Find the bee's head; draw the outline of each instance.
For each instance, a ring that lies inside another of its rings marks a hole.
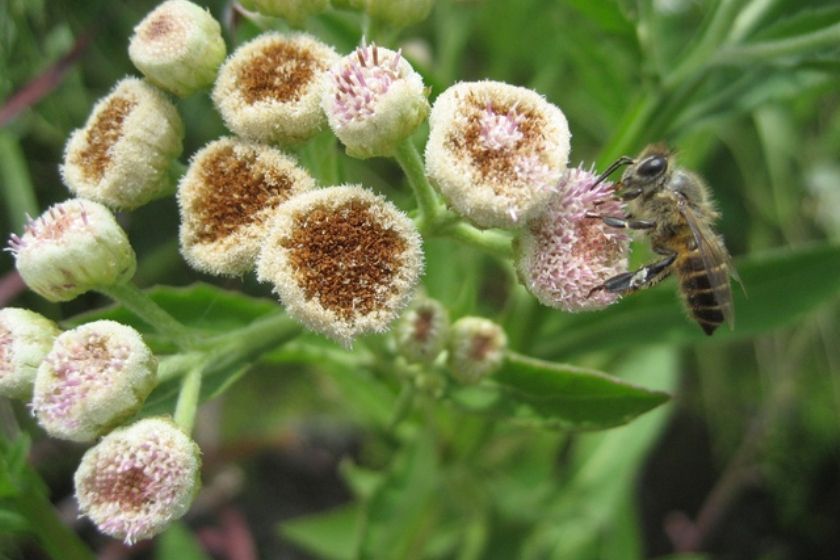
[[[633,161],[623,174],[621,182],[622,188],[632,188],[636,187],[647,190],[663,184],[667,179],[673,155],[665,146],[656,143],[644,150],[640,156]]]

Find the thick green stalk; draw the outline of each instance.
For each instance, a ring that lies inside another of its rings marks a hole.
[[[202,378],[202,367],[197,367],[189,371],[189,372],[183,379],[174,414],[174,422],[188,433],[192,433],[199,402],[200,393]]]
[[[761,42],[748,45],[727,47],[719,50],[713,62],[718,65],[743,65],[774,61],[782,58],[804,54],[822,49],[835,47],[840,41],[840,23],[827,27],[823,29],[792,38]]]
[[[19,512],[26,518],[28,527],[37,534],[39,544],[49,556],[55,560],[96,560],[96,557],[80,538],[59,516],[55,508],[46,497],[36,489],[31,490],[20,494],[15,501]]]
[[[397,146],[395,157],[406,175],[410,185],[415,194],[420,214],[418,227],[423,230],[428,226],[436,222],[444,209],[436,192],[427,180],[424,163],[421,156],[412,141],[407,138]]]
[[[153,327],[161,334],[169,338],[181,348],[190,348],[199,340],[196,333],[176,320],[167,312],[159,306],[146,294],[131,284],[121,284],[105,287],[98,287],[96,290],[106,295],[121,304]]]
[[[503,233],[492,230],[480,230],[464,222],[459,222],[444,231],[445,235],[471,246],[478,248],[506,259],[513,258],[512,240],[511,237]]]

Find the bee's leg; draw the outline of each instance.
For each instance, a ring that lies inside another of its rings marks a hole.
[[[668,255],[665,259],[652,263],[633,272],[629,272],[620,274],[608,279],[602,284],[590,290],[588,297],[598,291],[604,290],[611,293],[626,294],[634,292],[640,289],[649,287],[666,278],[671,272],[671,268],[678,254],[674,253]]]
[[[630,220],[622,218],[603,216],[595,214],[591,214],[590,217],[596,217],[601,219],[608,226],[619,229],[632,229],[637,230],[652,229],[656,227],[656,223],[652,221],[642,220]]]

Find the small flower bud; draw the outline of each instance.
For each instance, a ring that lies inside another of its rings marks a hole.
[[[501,327],[492,321],[481,317],[462,317],[452,325],[450,338],[448,363],[452,376],[460,382],[469,384],[475,383],[497,371],[503,363],[507,346],[507,336]]]
[[[283,18],[293,26],[298,27],[303,26],[306,21],[310,16],[319,14],[325,11],[329,5],[329,0],[239,0],[242,7],[248,10],[252,10],[264,15]]]
[[[51,350],[39,367],[35,381],[32,409],[40,425],[52,436],[63,439],[82,442],[93,440],[131,416],[138,410],[156,384],[157,360],[138,332],[132,328],[113,321],[102,320],[89,323],[63,333],[57,337]]]
[[[124,283],[131,279],[136,269],[136,257],[126,235],[110,211],[104,206],[95,202],[74,199],[52,206],[38,219],[30,220],[22,237],[13,234],[9,243],[11,251],[15,256],[17,269],[27,286],[43,297],[53,302],[68,301],[92,289]]]
[[[608,226],[600,219],[590,215],[624,216],[623,206],[613,198],[614,185],[606,181],[595,186],[596,175],[579,167],[569,170],[541,214],[523,228],[515,247],[517,272],[522,283],[542,304],[570,312],[600,309],[618,300],[618,295],[605,290],[591,291],[613,276],[627,271],[630,238],[619,230]]]
[[[200,450],[193,440],[169,419],[162,417],[149,417],[113,431],[85,453],[74,476],[76,497],[83,515],[88,516],[102,532],[131,544],[157,535],[187,512],[200,487]]]
[[[112,93],[97,103],[84,128],[76,130],[68,141],[60,171],[65,184],[77,196],[99,202],[112,208],[130,210],[138,207],[168,192],[172,186],[169,177],[171,162],[181,154],[184,125],[174,105],[157,88],[137,78],[125,78],[116,85]]]
[[[365,333],[385,331],[411,298],[424,268],[420,237],[412,221],[386,200],[358,186],[341,186],[314,190],[297,196],[280,206],[257,263],[258,280],[273,284],[288,313],[311,329],[326,335],[349,347],[354,338]]]
[[[435,102],[429,118],[430,132],[426,150],[427,172],[432,182],[455,210],[479,227],[515,228],[521,225],[544,207],[565,170],[570,149],[570,135],[565,117],[559,109],[531,90],[497,82],[459,83],[444,91]]]
[[[221,27],[208,11],[186,0],[167,0],[147,15],[134,30],[129,46],[129,58],[151,83],[180,97],[186,97],[213,83],[218,70],[226,55],[226,47],[221,34]]]
[[[323,75],[339,57],[331,47],[306,34],[282,35],[278,33],[266,33],[241,46],[229,57],[220,70],[212,95],[215,104],[229,129],[240,136],[261,142],[287,144],[304,142],[320,130],[326,119],[320,105],[323,91]]]
[[[393,156],[398,143],[408,137],[428,116],[429,105],[421,77],[399,53],[372,45],[362,47],[339,61],[325,77],[326,84],[322,104],[330,126],[336,135],[345,145],[349,155],[360,158],[380,156]]]
[[[239,139],[220,139],[209,144],[194,155],[187,173],[182,178],[177,192],[181,216],[180,242],[182,253],[192,267],[211,274],[224,275],[241,274],[253,268],[266,236],[269,222],[277,206],[293,196],[314,188],[314,179],[289,156],[272,147]]]
[[[36,313],[25,309],[13,308],[2,308],[0,312],[0,395],[12,398],[27,400],[31,398],[36,373],[42,361],[52,347],[54,340],[61,332],[55,323]]]
[[[398,352],[410,362],[417,363],[431,363],[444,350],[449,338],[450,323],[448,311],[439,301],[425,297],[420,297],[413,302],[400,318],[395,330],[397,347]]]

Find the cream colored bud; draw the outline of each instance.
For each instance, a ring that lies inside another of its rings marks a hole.
[[[113,431],[85,453],[74,476],[76,495],[82,514],[90,518],[103,533],[125,541],[128,545],[158,535],[188,511],[200,487],[200,450],[193,440],[167,417],[150,417]]]
[[[411,134],[428,116],[429,106],[422,78],[399,53],[373,45],[361,47],[338,62],[325,77],[326,85],[322,104],[332,130],[345,145],[349,155],[360,158],[394,155],[397,145]]]
[[[449,351],[448,364],[453,377],[463,383],[475,383],[498,370],[504,362],[505,352],[507,348],[507,337],[503,329],[497,324],[491,320],[479,317],[463,317],[455,322],[452,326],[449,344]]]
[[[131,210],[171,191],[170,171],[171,163],[181,154],[184,131],[183,122],[174,106],[161,91],[145,81],[135,78],[125,78],[116,85],[112,93],[97,103],[84,128],[76,130],[71,136],[66,146],[63,163],[60,167],[62,178],[69,189],[79,197],[96,201],[115,209]]]
[[[138,332],[132,328],[113,321],[102,320],[83,325],[58,336],[51,350],[39,367],[35,381],[32,409],[40,424],[52,437],[81,442],[91,441],[135,414],[157,383],[157,360]]]
[[[431,363],[444,349],[449,340],[450,324],[448,310],[438,301],[421,295],[406,310],[400,318],[395,331],[398,352],[410,362],[419,363]]]
[[[304,142],[319,131],[326,121],[321,105],[323,90],[323,75],[339,57],[331,47],[306,34],[283,35],[278,33],[266,33],[238,48],[221,67],[212,95],[214,102],[229,129],[240,136],[257,141],[284,145]]]
[[[153,84],[180,97],[185,97],[212,84],[219,68],[226,55],[226,48],[221,32],[221,27],[208,11],[186,0],[168,0],[160,5],[143,19],[134,30],[129,46],[129,56],[133,63],[146,77]]]
[[[314,190],[295,197],[279,207],[271,232],[266,239],[257,264],[259,281],[271,282],[290,315],[313,330],[324,334],[349,347],[358,335],[385,331],[412,297],[423,269],[421,239],[412,221],[388,201],[359,186],[342,186]]]
[[[16,260],[16,268],[29,288],[50,301],[68,301],[92,289],[125,283],[133,277],[136,267],[135,255],[126,235],[110,211],[104,206],[95,202],[74,199],[53,206],[37,219],[29,221],[23,236],[12,235],[10,246]]]
[[[429,118],[430,132],[425,154],[427,172],[432,182],[455,210],[479,227],[517,228],[543,209],[566,169],[570,147],[570,135],[566,119],[559,109],[531,90],[498,82],[485,81],[456,84],[442,93],[435,102]]]
[[[269,224],[277,207],[291,197],[314,188],[314,180],[294,159],[275,148],[239,139],[230,138],[213,141],[194,155],[187,173],[182,178],[177,192],[181,216],[180,243],[182,253],[192,267],[211,274],[224,275],[238,275],[252,269],[267,235]]]
[[[31,398],[36,373],[44,358],[50,350],[56,337],[61,333],[55,323],[36,313],[29,310],[9,307],[0,309],[0,395],[12,398],[27,400]]]

